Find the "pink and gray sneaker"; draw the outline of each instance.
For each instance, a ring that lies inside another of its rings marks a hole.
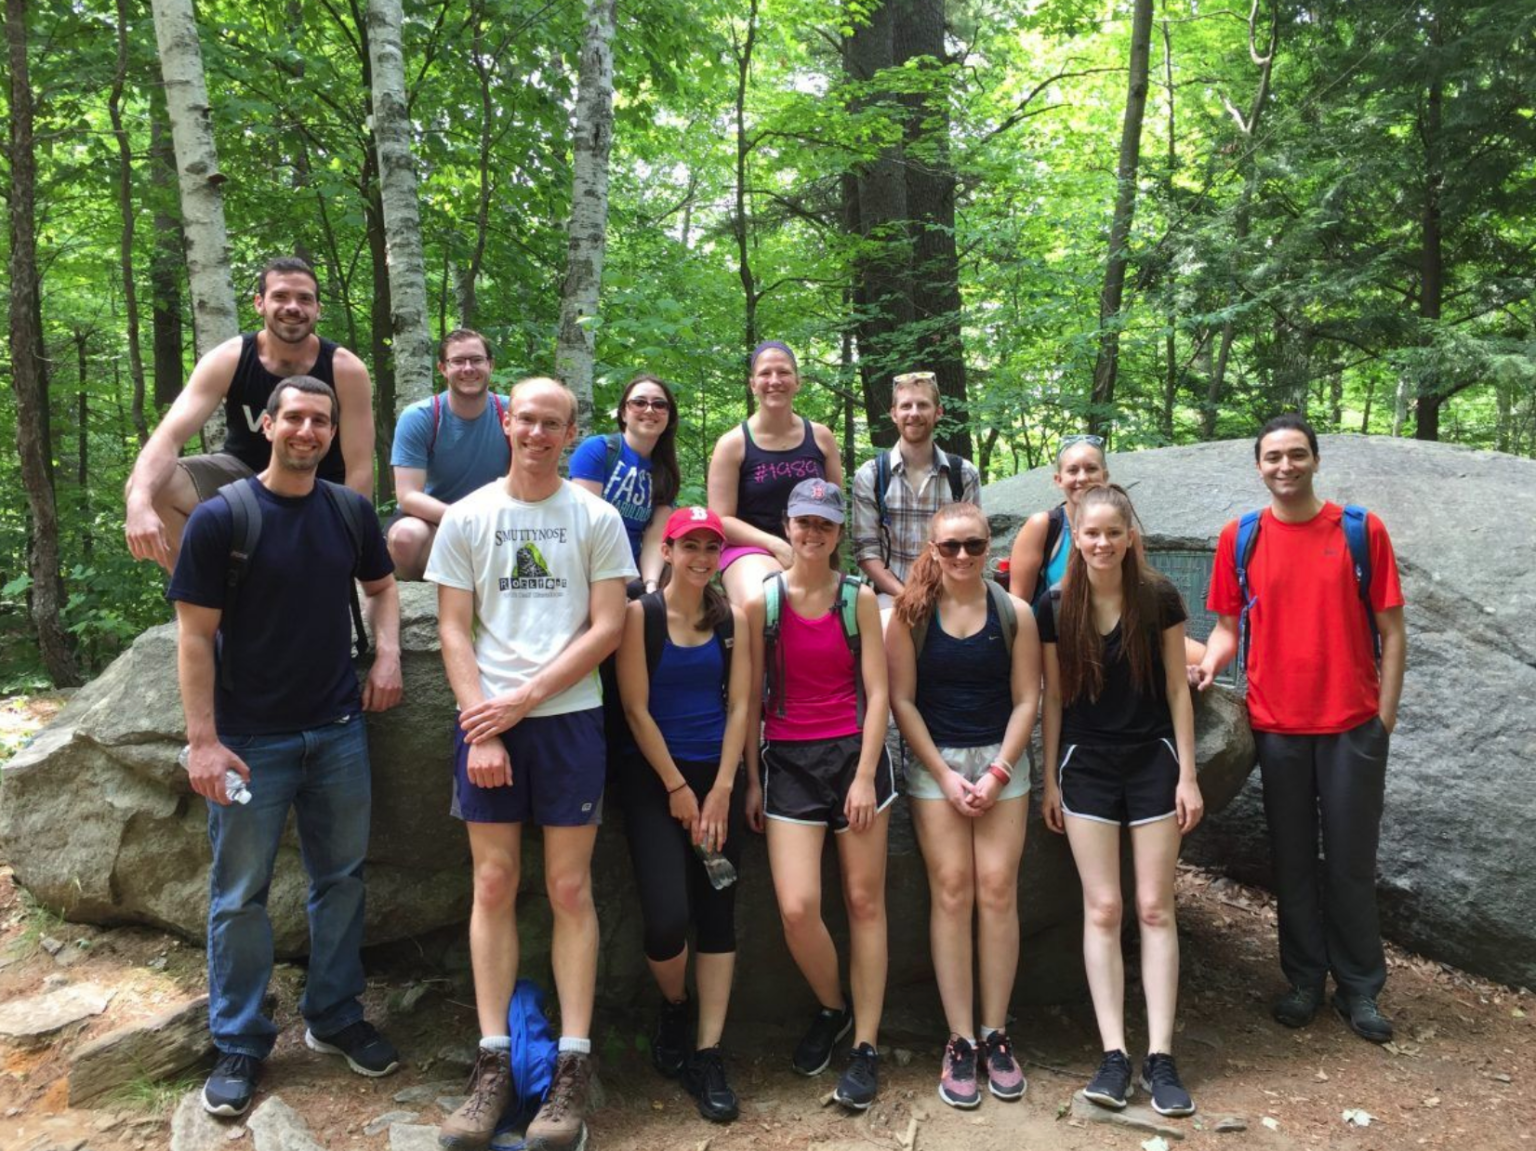
[[[990,1092],[998,1099],[1006,1101],[1016,1101],[1023,1097],[1027,1088],[1027,1082],[1013,1054],[1011,1041],[1004,1031],[998,1030],[983,1039],[980,1044],[983,1068],[987,1078]]]
[[[941,1100],[958,1109],[974,1109],[980,1104],[980,1098],[977,1075],[977,1050],[963,1037],[952,1037],[945,1048],[938,1092]]]

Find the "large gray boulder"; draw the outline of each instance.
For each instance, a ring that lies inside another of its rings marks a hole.
[[[1393,739],[1379,862],[1379,887],[1386,934],[1416,951],[1513,984],[1536,984],[1536,845],[1527,818],[1536,789],[1536,551],[1529,538],[1536,516],[1536,461],[1435,443],[1344,435],[1322,437],[1319,492],[1339,502],[1359,502],[1380,515],[1396,546],[1407,603],[1408,663],[1399,725]],[[1268,500],[1255,468],[1251,440],[1111,455],[1110,475],[1131,492],[1153,548],[1213,549],[1223,523]],[[1268,882],[1269,868],[1258,777],[1256,772],[1236,801],[1195,835],[1186,853],[1249,881]],[[990,485],[983,494],[988,512],[1014,520],[1059,500],[1046,468]]]
[[[191,792],[175,760],[185,732],[175,678],[173,624],[148,631],[4,768],[0,799],[0,847],[19,884],[72,919],[91,923],[148,923],[200,942],[205,933],[208,851],[205,801]],[[470,873],[465,832],[448,814],[452,781],[448,754],[452,705],[437,647],[434,589],[417,583],[402,588],[405,705],[368,721],[375,792],[368,876],[367,939],[378,943],[415,935],[467,919]],[[1080,894],[1065,840],[1045,829],[1035,810],[1020,878],[1024,947],[1019,996],[1036,1001],[1071,997],[1081,989]],[[747,847],[737,906],[743,972],[735,1007],[761,1019],[782,1016],[785,993],[804,994],[782,940],[762,839],[753,835]],[[609,809],[593,863],[603,933],[600,974],[605,1002],[627,1007],[650,993],[621,812]],[[892,986],[931,984],[927,923],[927,881],[904,802],[897,803],[892,826],[889,879]],[[1197,717],[1201,781],[1213,809],[1237,794],[1253,763],[1252,740],[1239,700],[1224,693],[1202,701]],[[291,822],[280,851],[270,902],[277,951],[289,957],[305,951],[304,879]],[[548,960],[548,918],[537,835],[528,836],[522,879],[523,956],[527,969],[535,972]],[[841,924],[835,873],[827,872],[828,920]]]

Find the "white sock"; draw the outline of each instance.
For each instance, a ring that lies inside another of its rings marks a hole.
[[[574,1053],[586,1055],[591,1054],[591,1042],[589,1038],[578,1038],[562,1036],[558,1042],[558,1052],[563,1053]]]
[[[510,1052],[511,1042],[510,1036],[488,1036],[480,1038],[479,1048],[486,1051],[503,1052]]]
[[[981,1038],[984,1041],[1002,1029],[990,1027],[983,1025],[980,1029]]]

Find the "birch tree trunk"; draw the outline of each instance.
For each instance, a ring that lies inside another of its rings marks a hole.
[[[36,169],[34,147],[33,108],[27,52],[27,0],[6,0],[5,24],[10,76],[9,158],[10,162],[9,334],[12,360],[12,384],[16,398],[16,432],[22,479],[28,501],[32,538],[28,555],[29,609],[43,663],[56,686],[72,686],[81,682],[60,616],[63,601],[57,509],[50,464],[48,391],[40,321],[35,221]]]
[[[140,325],[133,260],[136,214],[133,192],[132,152],[122,113],[122,104],[127,77],[129,44],[126,0],[116,0],[116,36],[117,54],[113,82],[108,102],[109,115],[118,148],[118,203],[122,226],[119,255],[120,273],[123,288],[132,393],[132,411],[136,433],[141,446],[148,441],[149,429],[145,414],[146,383],[140,336]]]
[[[434,357],[430,334],[416,175],[412,161],[410,112],[406,94],[401,37],[403,17],[401,0],[369,0],[367,12],[368,49],[371,66],[374,135],[377,147],[390,293],[397,411],[432,394]]]
[[[615,0],[587,0],[585,29],[580,60],[573,145],[573,179],[566,273],[562,287],[555,369],[576,394],[578,402],[578,424],[583,435],[589,430],[593,411],[594,333],[590,322],[597,317],[606,242],[609,156],[612,142],[613,39],[615,26]]]
[[[1099,318],[1100,342],[1093,375],[1089,427],[1093,433],[1105,435],[1113,421],[1113,405],[1118,368],[1119,328],[1128,260],[1128,247],[1135,209],[1141,133],[1148,90],[1152,0],[1135,0],[1129,63],[1129,82],[1117,170],[1117,190]]]
[[[231,278],[221,185],[225,178],[219,171],[199,38],[191,0],[151,0],[177,168],[196,349],[199,357],[238,334],[238,320]],[[205,447],[223,443],[224,413],[220,405],[203,429]]]

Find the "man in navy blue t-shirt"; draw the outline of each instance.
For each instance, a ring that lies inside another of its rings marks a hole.
[[[260,423],[273,449],[267,469],[245,481],[259,508],[260,532],[237,590],[228,589],[234,528],[231,505],[222,497],[204,502],[191,514],[167,595],[177,608],[179,674],[188,738],[186,761],[191,787],[208,801],[212,861],[208,934],[210,1027],[220,1058],[203,1091],[203,1106],[214,1115],[240,1116],[251,1104],[262,1062],[272,1049],[278,1031],[262,1007],[274,959],[266,901],[278,845],[290,807],[295,808],[302,855],[309,875],[310,967],[301,1007],[311,1049],[344,1056],[353,1070],[367,1076],[385,1075],[399,1066],[396,1051],[362,1016],[363,867],[370,819],[370,770],[362,711],[384,711],[400,701],[399,600],[388,552],[371,504],[347,488],[318,486],[315,470],[336,436],[337,397],[328,384],[298,375],[276,386]],[[350,597],[354,572],[367,595],[377,655],[361,691],[351,661]],[[340,501],[355,501],[363,529],[356,549]],[[234,803],[225,782],[231,773],[249,788]]]

